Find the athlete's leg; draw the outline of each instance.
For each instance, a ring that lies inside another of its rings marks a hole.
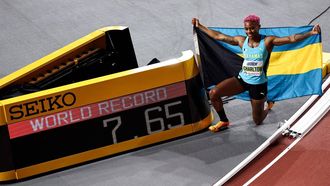
[[[252,112],[253,120],[257,126],[258,125],[261,124],[266,117],[268,113],[269,109],[267,107],[265,110],[264,106],[265,108],[264,104],[266,100],[266,98],[264,98],[260,100],[251,99]]]
[[[261,124],[267,115],[269,110],[267,107],[265,110],[265,105],[264,105],[267,98],[267,91],[268,93],[267,86],[267,82],[264,82],[266,83],[255,85],[251,85],[249,90],[249,94],[251,99],[252,113],[253,120],[257,126],[258,125]]]
[[[229,122],[224,110],[223,105],[223,103],[221,99],[222,96],[231,96],[235,95],[244,91],[243,87],[237,79],[238,78],[232,77],[221,82],[209,92],[211,102],[218,115],[219,115],[220,121],[216,124],[209,127],[209,131],[216,132],[227,127],[229,124]]]
[[[240,93],[244,91],[244,89],[236,77],[232,77],[225,80],[216,85],[212,90],[210,90],[209,94],[211,102],[214,108],[217,112],[223,110],[223,103],[221,99],[221,97],[226,96],[232,96]]]

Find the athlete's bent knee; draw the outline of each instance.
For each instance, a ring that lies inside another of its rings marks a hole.
[[[217,95],[216,94],[216,89],[214,88],[209,91],[209,96],[211,101],[215,101],[219,99]]]

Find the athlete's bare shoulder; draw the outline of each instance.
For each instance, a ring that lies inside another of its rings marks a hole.
[[[236,41],[237,39],[238,45],[239,46],[242,48],[245,40],[247,38],[243,36],[235,36],[236,37],[234,37]]]
[[[269,42],[273,41],[276,37],[277,36],[269,35],[265,37],[265,42]]]
[[[275,38],[278,38],[276,36],[270,35],[271,36],[266,36],[265,39],[265,45],[268,51],[271,52],[271,51],[274,46],[273,42]]]

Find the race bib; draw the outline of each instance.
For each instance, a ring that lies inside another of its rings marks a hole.
[[[242,71],[246,74],[253,76],[261,76],[261,75],[263,71],[263,61],[244,61],[243,68],[242,66]]]

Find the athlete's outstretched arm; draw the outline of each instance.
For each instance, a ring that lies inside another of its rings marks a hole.
[[[237,45],[242,46],[245,38],[242,36],[233,36],[235,37],[229,36],[220,32],[214,31],[209,29],[200,23],[198,19],[197,18],[193,18],[192,20],[192,24],[197,27],[204,32],[209,36],[217,40],[219,40],[227,43],[233,45]]]
[[[319,34],[321,31],[320,27],[317,23],[310,32],[308,32],[301,34],[295,34],[290,36],[284,37],[278,37],[272,36],[270,37],[272,45],[277,46],[286,44],[293,43],[303,40],[313,35]]]

